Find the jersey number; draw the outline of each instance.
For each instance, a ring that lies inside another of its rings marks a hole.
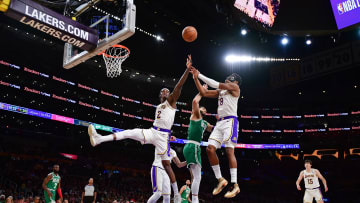
[[[313,180],[312,179],[308,179],[308,184],[313,184]]]
[[[223,98],[220,98],[219,101],[219,105],[223,105]]]
[[[161,118],[160,113],[161,115],[161,111],[158,111],[157,115],[157,119],[160,119]]]

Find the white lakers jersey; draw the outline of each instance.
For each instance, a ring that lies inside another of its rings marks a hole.
[[[160,168],[164,169],[162,163],[161,155],[158,155],[155,151],[155,156],[154,161],[152,165]],[[176,152],[172,149],[170,147],[170,163],[172,159],[177,156]]]
[[[176,111],[168,102],[167,99],[166,101],[158,105],[156,109],[155,118],[153,125],[156,127],[162,128],[170,130],[171,129],[174,122],[175,115]]]
[[[222,118],[228,116],[237,116],[237,111],[238,101],[239,97],[236,97],[232,96],[228,90],[222,90],[219,92],[218,103],[218,110],[217,110],[219,118]]]
[[[317,175],[316,177],[315,169],[311,169],[310,173],[309,171],[308,173],[305,169],[304,172],[304,176],[305,188],[310,189],[316,188],[320,187],[319,181]]]

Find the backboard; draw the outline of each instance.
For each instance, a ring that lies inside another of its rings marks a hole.
[[[89,27],[94,28],[100,25],[106,29],[105,36],[99,36],[99,40],[97,44],[96,48],[89,51],[80,51],[72,45],[66,42],[64,46],[63,67],[66,69],[70,69],[81,63],[82,63],[116,44],[121,42],[132,36],[135,32],[136,11],[136,7],[133,3],[133,0],[126,0],[126,9],[125,14],[123,18],[118,17],[106,12],[90,4],[87,6],[91,6],[97,10],[100,10],[107,15],[97,18],[99,19],[93,18],[92,23]],[[110,30],[114,30],[111,26],[110,22],[115,19],[122,22],[122,26],[114,33],[110,36]],[[87,7],[83,8],[80,8],[79,11],[83,10]]]

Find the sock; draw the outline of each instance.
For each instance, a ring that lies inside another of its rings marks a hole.
[[[231,183],[237,183],[237,168],[230,168],[231,179]]]
[[[212,168],[217,179],[221,178],[222,177],[220,167],[219,165],[216,165],[212,166]]]
[[[179,193],[177,182],[173,182],[175,183],[171,183],[172,189],[173,187],[174,195],[178,195]]]
[[[102,136],[97,138],[100,143],[104,142],[113,141],[114,139],[114,134],[116,139],[117,140],[130,139],[138,141],[144,144],[144,139],[145,139],[143,134],[142,129],[133,129],[131,130],[126,130],[119,132],[114,133],[106,136]]]
[[[170,203],[170,195],[163,195],[163,203]]]

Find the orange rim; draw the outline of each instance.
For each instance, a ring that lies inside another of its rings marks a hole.
[[[115,44],[111,47],[116,47],[120,48],[125,49],[127,50],[127,54],[123,56],[112,56],[105,53],[106,50],[103,51],[98,54],[99,55],[103,55],[108,58],[126,58],[130,53],[130,52],[129,48],[126,47],[122,45],[116,44]]]

